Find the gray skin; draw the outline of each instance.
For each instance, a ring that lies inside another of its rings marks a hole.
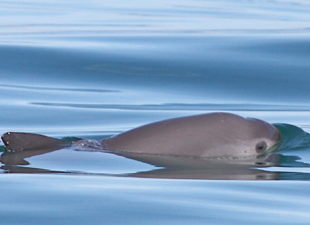
[[[124,156],[130,158],[141,158],[141,155],[186,156],[203,157],[212,158],[216,157],[237,158],[255,157],[270,151],[279,141],[279,132],[274,126],[261,120],[249,118],[244,118],[234,114],[226,113],[210,113],[206,114],[177,118],[161,121],[153,123],[133,129],[110,138],[102,140],[101,143],[97,143],[93,144],[87,140],[83,140],[72,142],[67,142],[37,134],[14,132],[5,133],[2,137],[3,142],[8,150],[15,152],[21,152],[29,150],[39,149],[48,151],[70,146],[70,145],[91,148],[106,150],[112,153]]]
[[[250,157],[264,154],[279,142],[279,132],[274,126],[261,120],[250,118],[246,118],[230,113],[211,113],[165,120],[153,123],[133,129],[102,141],[103,148],[113,151],[118,151],[129,153],[137,153],[163,155],[192,156],[199,157]]]

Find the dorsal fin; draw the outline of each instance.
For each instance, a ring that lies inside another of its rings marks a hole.
[[[46,148],[51,149],[55,149],[70,146],[72,142],[68,142],[53,138],[42,135],[30,133],[16,132],[8,132],[4,134],[3,134],[1,138],[5,146],[8,151],[17,152],[31,150],[42,149]]]

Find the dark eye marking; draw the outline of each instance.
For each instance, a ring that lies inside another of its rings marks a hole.
[[[267,149],[267,145],[265,141],[260,141],[262,142],[258,142],[256,145],[256,152],[258,153],[262,153]]]

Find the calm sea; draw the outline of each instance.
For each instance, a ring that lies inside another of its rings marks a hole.
[[[33,0],[0,0],[0,134],[9,131],[19,131],[39,133],[59,138],[74,137],[101,139],[150,122],[180,116],[219,111],[231,112],[247,117],[259,118],[275,124],[283,131],[284,143],[277,155],[279,163],[270,166],[221,173],[217,170],[206,172],[208,176],[197,177],[189,175],[179,178],[161,175],[159,167],[101,152],[80,151],[70,148],[30,157],[20,157],[18,163],[6,163],[3,152],[0,173],[0,225],[46,225],[125,224],[140,225],[165,224],[255,224],[310,224],[310,138],[306,132],[310,131],[310,2],[305,0],[165,0],[149,1],[133,0],[129,1]]]

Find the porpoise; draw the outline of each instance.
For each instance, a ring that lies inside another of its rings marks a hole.
[[[279,131],[273,125],[261,120],[252,118],[246,118],[230,113],[217,112],[169,119],[148,124],[122,133],[95,143],[89,146],[132,158],[130,155],[140,155],[144,154],[151,155],[184,156],[205,157],[209,158],[218,157],[255,157],[269,152],[276,146],[280,139]],[[17,152],[38,149],[47,149],[47,151],[75,145],[85,146],[88,142],[87,140],[67,141],[57,139],[37,134],[17,132],[6,132],[1,138],[7,150]]]

